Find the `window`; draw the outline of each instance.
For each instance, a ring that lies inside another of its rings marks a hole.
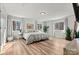
[[[38,30],[41,30],[42,28],[42,24],[37,24],[38,28]]]
[[[64,30],[64,22],[58,22],[60,23],[55,23],[55,30]]]
[[[20,30],[20,22],[18,20],[16,23],[16,30]]]
[[[20,21],[13,21],[13,30],[20,30]]]

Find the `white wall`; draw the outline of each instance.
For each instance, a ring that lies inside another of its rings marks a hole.
[[[21,28],[22,32],[26,32],[27,30],[27,25],[26,27],[27,23],[35,24],[34,25],[34,31],[36,29],[36,25],[37,21],[30,19],[26,18],[22,18],[14,16],[8,15],[8,19],[7,17],[8,21],[8,37],[11,36],[13,36],[13,21],[21,21]]]
[[[52,37],[53,35],[53,22],[52,21],[48,21],[47,24],[48,27],[49,25],[48,32],[47,30],[48,35]]]
[[[74,15],[72,15],[68,17],[68,26],[72,31],[72,35],[73,37],[74,27],[74,26],[76,19]]]
[[[12,19],[10,15],[8,15],[7,18],[7,31],[8,31],[7,35],[8,37],[12,36],[12,32],[13,28]]]
[[[49,32],[47,32],[50,37],[56,37],[61,38],[65,38],[65,30],[67,27],[68,26],[73,32],[74,28],[74,23],[75,19],[74,15],[69,16],[65,17],[55,20],[53,20],[53,19],[49,21],[50,20],[46,21],[48,20],[44,21],[38,21],[38,22],[34,20],[26,18],[20,18],[16,17],[14,18],[10,16],[8,19],[8,26],[9,24],[8,28],[9,30],[8,31],[9,33],[8,34],[9,36],[12,35],[13,28],[11,27],[13,26],[12,23],[13,20],[21,20],[22,26],[21,24],[22,28],[22,31],[25,32],[27,31],[27,25],[26,27],[27,23],[35,24],[34,25],[34,30],[38,28],[36,28],[37,26],[35,25],[40,24],[42,24],[42,26],[46,25],[49,26],[48,31]],[[57,22],[64,22],[65,26],[64,24],[64,30],[62,31],[54,30],[54,24]],[[10,26],[10,24],[11,24],[11,25]],[[42,30],[43,32],[43,29]]]
[[[61,18],[63,19],[59,19],[55,21],[53,21],[53,36],[56,37],[60,38],[64,38],[65,29],[65,25],[64,26],[64,30],[55,30],[55,23],[62,22],[64,22],[64,25],[65,23],[65,18]]]
[[[68,17],[68,25],[70,28],[70,29],[74,30],[74,23],[76,20],[74,15],[72,15]]]
[[[72,31],[73,32],[74,31],[74,27],[75,17],[76,16],[72,15],[69,16],[55,20],[53,20],[47,21],[47,20],[42,22],[44,23],[42,24],[43,26],[45,21],[48,27],[49,25],[48,31],[49,32],[47,32],[50,37],[65,38],[65,31],[67,28],[68,26]],[[64,24],[64,30],[54,30],[54,24],[57,22],[64,22],[65,26]],[[73,33],[72,32],[72,34],[73,34]]]
[[[27,25],[28,23],[33,24],[34,24],[34,29],[32,30],[36,30],[37,28],[36,29],[37,25],[36,27],[37,21],[36,20],[28,19],[27,18],[22,20],[23,24],[23,31],[25,32],[29,31],[27,29]]]
[[[0,8],[0,47],[1,45],[1,7]],[[1,3],[0,5],[1,6]]]
[[[77,25],[77,33],[79,30],[79,22]]]
[[[2,41],[0,42],[1,44],[0,43],[1,50],[5,44],[7,36],[7,14],[5,9],[3,5],[1,5],[1,15],[0,19],[1,25],[0,24],[1,29],[0,27],[1,35],[0,39]]]
[[[65,21],[64,17],[63,19],[54,20],[50,21],[47,22],[47,26],[49,26],[48,31],[49,32],[47,32],[50,37],[54,37],[63,38],[64,36],[64,29],[63,31],[61,30],[55,30],[55,26],[54,28],[55,24],[55,23],[60,22],[64,22]],[[64,28],[65,30],[65,27]]]
[[[14,33],[13,28],[13,21],[20,21],[21,23],[21,27],[23,32],[23,26],[22,25],[23,23],[23,19],[22,18],[9,15],[8,15],[7,19],[9,21],[7,21],[8,23],[7,27],[8,25],[8,34],[7,32],[8,35],[6,36],[10,37],[13,36],[13,31]]]

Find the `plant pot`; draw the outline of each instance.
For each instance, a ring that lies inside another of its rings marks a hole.
[[[70,37],[66,37],[66,40],[71,41],[72,41],[72,38]]]

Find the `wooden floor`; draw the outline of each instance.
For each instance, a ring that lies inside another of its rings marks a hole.
[[[21,39],[15,40],[12,42],[10,42],[6,43],[5,48],[4,46],[3,53],[1,54],[6,55],[63,55],[63,49],[67,44],[69,42],[63,39],[50,38],[50,40],[47,40],[38,42],[28,45],[26,45],[26,43],[24,39]]]

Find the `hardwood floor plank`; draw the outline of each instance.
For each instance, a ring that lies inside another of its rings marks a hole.
[[[55,39],[52,38],[51,40],[47,40],[34,43],[27,45],[26,46],[26,41],[23,39],[17,39],[11,42],[6,43],[5,47],[3,49],[3,53],[1,54],[6,55],[63,55],[63,49],[66,45],[67,43],[68,45],[68,41],[67,41],[63,39],[57,39],[53,38]]]

